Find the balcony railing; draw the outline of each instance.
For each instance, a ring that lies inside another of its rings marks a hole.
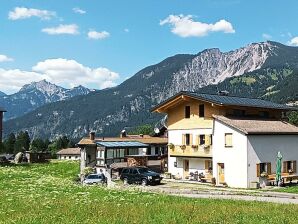
[[[177,145],[169,147],[168,152],[170,155],[171,156],[178,156],[195,157],[212,157],[212,146],[198,145],[187,146],[183,145]]]

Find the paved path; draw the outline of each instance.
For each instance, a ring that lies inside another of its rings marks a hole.
[[[275,203],[294,204],[298,204],[298,194],[269,191],[254,190],[242,189],[222,188],[216,187],[211,187],[207,185],[199,185],[179,183],[163,183],[165,184],[154,186],[145,186],[147,187],[133,186],[138,188],[143,191],[150,192],[166,194],[170,195],[186,197],[193,198],[200,198],[221,199],[238,200],[253,201],[270,202]]]

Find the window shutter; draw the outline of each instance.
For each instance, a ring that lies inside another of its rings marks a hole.
[[[190,140],[190,145],[193,145],[193,136],[194,135],[190,134],[190,138],[189,142]]]
[[[186,135],[184,133],[182,136],[182,145],[186,145]]]
[[[205,171],[208,171],[209,167],[208,168],[209,162],[208,160],[205,160]]]
[[[270,175],[271,173],[271,163],[267,163],[267,174]]]
[[[257,177],[260,177],[260,164],[257,164]]]
[[[196,145],[199,145],[200,141],[200,136],[198,134],[196,137]]]
[[[283,173],[287,173],[288,172],[287,169],[287,163],[285,160],[283,163],[282,171]]]
[[[297,171],[297,166],[296,161],[293,161],[293,173],[296,173]]]
[[[211,140],[210,135],[205,135],[205,145],[207,146],[211,145]]]

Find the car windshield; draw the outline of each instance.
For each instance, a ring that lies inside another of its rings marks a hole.
[[[92,175],[88,176],[88,179],[98,179],[102,178],[98,175]]]
[[[153,171],[152,171],[147,168],[140,168],[138,169],[140,173],[153,173]]]

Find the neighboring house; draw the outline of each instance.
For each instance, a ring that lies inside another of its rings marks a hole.
[[[259,99],[255,99],[222,95],[203,94],[191,92],[181,92],[151,109],[155,112],[168,114],[168,139],[169,143],[168,158],[168,171],[174,175],[185,179],[189,178],[191,173],[202,173],[210,178],[214,177],[217,184],[226,184],[232,187],[241,187],[245,188],[249,187],[250,183],[259,180],[260,173],[265,171],[269,174],[275,172],[275,162],[278,150],[282,153],[287,164],[293,168],[293,172],[296,173],[296,162],[298,159],[298,128],[281,120],[282,120],[284,113],[294,109],[286,105],[282,105]]]
[[[6,113],[6,110],[4,108],[0,107],[0,144],[2,142],[3,130],[3,115],[5,111]]]
[[[126,135],[125,131],[123,131],[120,137],[102,138],[95,138],[95,133],[90,133],[90,138],[84,138],[77,144],[81,149],[81,172],[87,167],[95,167],[97,170],[102,169],[111,168],[117,171],[131,164],[152,166],[157,167],[162,170],[166,167],[167,153],[167,147],[168,139],[164,137],[152,137],[148,135]]]
[[[1,154],[0,157],[5,157],[7,160],[12,161],[14,160],[15,156],[14,154]]]
[[[58,159],[63,160],[80,160],[80,148],[65,148],[67,149],[63,149],[57,152],[57,155]]]

